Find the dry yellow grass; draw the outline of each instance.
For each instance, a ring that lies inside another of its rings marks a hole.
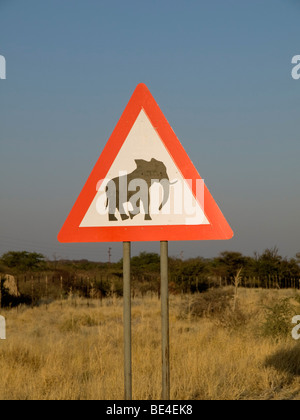
[[[51,303],[48,307],[14,309],[0,312],[7,319],[7,340],[0,341],[0,399],[61,400],[122,399],[124,391],[123,378],[123,345],[122,300],[104,300],[102,307],[96,300],[87,307],[86,300],[78,300],[76,307],[69,301]],[[260,336],[257,332],[263,317],[262,305],[284,296],[292,296],[293,291],[240,290],[238,299],[247,321],[243,327],[229,328],[208,319],[179,318],[181,297],[170,297],[171,399],[300,399],[300,343],[289,337],[278,342]],[[147,399],[159,399],[161,394],[160,303],[156,298],[134,299],[132,309],[133,355],[133,398],[138,400]]]

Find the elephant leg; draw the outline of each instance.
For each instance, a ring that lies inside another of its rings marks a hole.
[[[116,221],[118,220],[115,215],[116,209],[116,188],[114,180],[112,180],[107,184],[106,189],[107,200],[106,203],[106,207],[108,207],[108,220],[111,221]]]
[[[115,215],[116,207],[112,205],[110,201],[109,202],[109,210],[108,217],[109,221],[116,221],[118,220]]]
[[[143,202],[145,213],[144,220],[152,220],[152,218],[151,218],[149,210],[150,206],[150,198],[149,187],[148,189],[148,193],[147,202],[145,203]]]
[[[140,200],[139,198],[136,203],[136,207],[139,209],[138,213],[137,211],[133,212],[129,212],[130,219],[134,219],[132,218],[134,217],[138,214],[140,213]]]
[[[150,194],[148,193],[147,201],[144,200],[139,198],[136,203],[136,206],[139,210],[139,211],[134,213],[132,212],[129,213],[131,219],[133,219],[133,217],[140,213],[140,210],[141,200],[143,203],[143,205],[145,212],[144,220],[152,220],[152,219],[149,213],[149,200]]]
[[[122,221],[129,219],[129,216],[126,214],[121,214],[121,217]]]
[[[108,197],[108,220],[111,221],[116,221],[118,220],[115,215],[116,209],[115,205],[114,204],[112,199],[111,201]]]
[[[123,203],[120,203],[119,206],[119,208],[118,208],[122,221],[126,220],[130,217],[126,214]]]

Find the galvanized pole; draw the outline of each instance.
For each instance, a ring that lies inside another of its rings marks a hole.
[[[125,400],[132,400],[132,377],[131,354],[131,295],[130,272],[131,242],[123,242],[123,311],[124,333],[124,396]]]
[[[161,241],[160,245],[161,257],[161,310],[162,332],[162,400],[170,400],[170,367],[169,336],[169,303],[168,280],[168,241]]]

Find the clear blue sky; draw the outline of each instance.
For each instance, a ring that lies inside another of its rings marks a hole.
[[[300,36],[299,32],[300,4],[298,0],[103,0],[0,0],[0,55],[5,56],[7,64],[7,79],[0,82],[0,255],[9,250],[41,251],[49,257],[87,258],[106,262],[108,246],[112,247],[113,261],[121,258],[122,244],[58,244],[56,237],[137,84],[146,83],[233,229],[236,237],[228,241],[170,242],[170,255],[213,257],[223,250],[241,251],[246,256],[277,245],[281,255],[291,258],[300,250],[300,82],[291,78],[292,57],[300,53]],[[133,255],[143,251],[159,252],[159,243],[133,243]]]

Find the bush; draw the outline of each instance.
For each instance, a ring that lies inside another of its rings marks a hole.
[[[235,330],[245,326],[249,320],[249,317],[243,312],[238,304],[236,304],[234,309],[233,303],[234,295],[234,289],[230,287],[226,288],[210,289],[206,292],[194,296],[188,305],[187,301],[182,305],[180,317],[185,318],[189,316],[195,319],[203,317],[209,318],[216,326],[232,330]]]
[[[279,299],[279,302],[275,303],[273,306],[265,308],[265,320],[261,326],[261,330],[262,336],[274,338],[276,340],[286,337],[291,334],[291,328],[292,330],[291,321],[294,314],[295,316],[295,312],[293,307],[289,301],[289,298]]]
[[[210,289],[202,294],[195,295],[190,299],[190,303],[185,302],[182,306],[180,312],[180,317],[184,318],[190,316],[194,318],[209,317],[215,317],[221,315],[225,313],[226,309],[231,308],[234,293],[232,288],[227,288],[225,289]]]
[[[10,268],[15,269],[19,271],[32,271],[46,268],[45,267],[45,257],[39,253],[23,251],[21,252],[14,251],[10,251],[2,255],[1,259],[1,263]]]

